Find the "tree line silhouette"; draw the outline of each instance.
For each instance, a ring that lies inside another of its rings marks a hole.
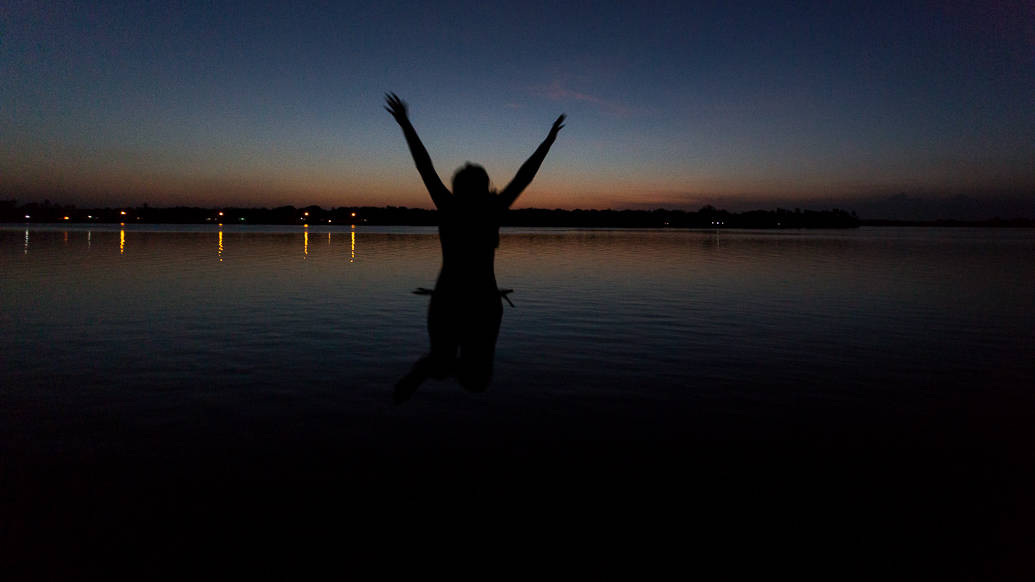
[[[438,216],[435,210],[392,206],[344,206],[327,209],[314,205],[303,207],[248,208],[234,207],[208,208],[180,206],[164,208],[144,206],[115,208],[80,208],[46,202],[18,205],[14,200],[0,200],[0,221],[40,223],[150,223],[185,224],[343,225],[379,225],[434,226],[438,224]],[[836,208],[822,211],[796,209],[756,210],[738,213],[724,210],[708,205],[696,211],[657,209],[653,210],[541,209],[535,208],[513,209],[503,215],[501,226],[536,227],[661,228],[854,228],[864,224],[853,212]]]

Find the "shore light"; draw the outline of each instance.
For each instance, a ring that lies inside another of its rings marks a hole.
[[[122,215],[126,215],[127,213],[127,212],[123,210],[124,211],[120,211],[121,216]]]
[[[68,220],[71,218],[68,216],[64,216],[63,218],[64,220]]]

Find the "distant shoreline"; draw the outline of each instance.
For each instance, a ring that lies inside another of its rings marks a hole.
[[[948,219],[926,220],[897,220],[875,219],[862,219],[859,226],[892,227],[980,227],[999,228],[1003,227],[1020,228],[1030,228],[1035,227],[1035,220],[1022,218],[1003,219],[999,218],[994,218],[983,220],[958,220]]]
[[[326,226],[330,225],[437,226],[437,214],[434,210],[391,206],[379,207],[359,206],[324,209],[318,206],[262,208],[138,207],[80,209],[72,206],[31,203],[18,206],[12,201],[0,201],[0,223],[110,224],[205,224]],[[837,208],[821,211],[797,209],[756,210],[737,213],[706,206],[697,211],[657,209],[653,210],[572,210],[528,208],[510,210],[504,215],[502,225],[522,227],[647,228],[736,228],[762,229],[855,228],[862,226],[1005,227],[1035,227],[1035,220],[1025,218],[973,220],[908,220],[860,219],[854,212]]]

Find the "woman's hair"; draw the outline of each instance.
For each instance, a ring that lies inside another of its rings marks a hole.
[[[452,180],[453,186],[453,195],[459,197],[465,197],[483,195],[489,193],[490,180],[488,174],[482,166],[468,162],[455,172]]]

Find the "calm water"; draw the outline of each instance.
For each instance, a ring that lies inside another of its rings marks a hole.
[[[493,384],[485,394],[467,394],[452,381],[430,381],[401,408],[391,405],[392,385],[428,347],[425,325],[427,297],[410,294],[418,286],[432,286],[440,263],[435,229],[395,228],[320,229],[203,227],[75,228],[37,226],[0,228],[0,349],[4,379],[0,395],[0,439],[6,459],[112,460],[125,464],[156,456],[183,469],[198,451],[222,458],[323,455],[330,451],[487,447],[518,453],[573,443],[657,446],[666,443],[738,443],[745,448],[827,442],[856,451],[942,450],[978,464],[995,457],[1000,474],[1031,463],[1035,337],[1035,234],[1032,230],[869,228],[850,231],[722,232],[505,229],[497,257],[497,281],[515,291],[502,319]]]
[[[1028,230],[899,229],[811,232],[544,231],[505,231],[496,263],[500,286],[514,288],[515,308],[507,308],[499,339],[495,382],[486,396],[467,395],[451,382],[430,382],[398,416],[448,415],[456,420],[524,431],[531,415],[618,415],[631,422],[643,411],[652,431],[684,431],[678,418],[659,424],[654,413],[690,407],[698,414],[776,418],[777,411],[807,423],[849,411],[900,415],[956,414],[961,406],[978,406],[984,414],[1006,413],[1031,400],[1035,314],[1035,233]],[[31,446],[50,446],[93,424],[111,422],[172,427],[206,416],[239,415],[242,423],[325,418],[337,431],[345,418],[362,438],[373,436],[364,422],[384,413],[391,387],[428,346],[424,323],[427,298],[410,294],[416,286],[432,286],[439,265],[438,244],[434,229],[371,228],[301,231],[270,228],[100,228],[88,230],[35,226],[0,230],[0,350],[4,354],[3,427],[7,440],[31,437]]]

